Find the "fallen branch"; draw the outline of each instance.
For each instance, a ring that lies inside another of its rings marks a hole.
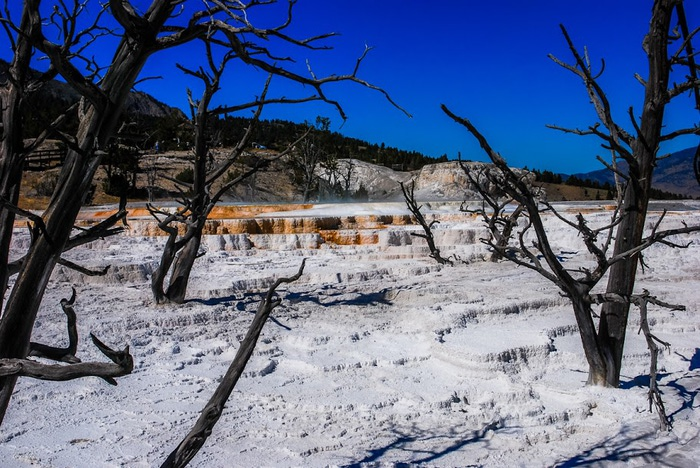
[[[69,365],[47,364],[25,358],[8,358],[0,359],[0,377],[13,376],[21,376],[34,378],[42,380],[63,381],[84,377],[93,376],[102,378],[111,385],[117,385],[115,378],[129,374],[133,369],[133,359],[129,352],[129,345],[120,351],[114,350],[106,345],[91,333],[93,344],[113,363],[91,362],[82,362],[76,355],[78,338],[76,314],[73,307],[76,299],[76,291],[73,287],[71,298],[61,300],[61,306],[67,318],[67,324],[69,343],[65,348],[55,347],[34,342],[30,342],[29,356],[39,357],[67,363]]]
[[[298,271],[294,276],[287,278],[279,278],[270,288],[260,304],[246,335],[242,341],[234,359],[213,395],[203,409],[194,427],[162,464],[160,468],[178,468],[186,466],[199,451],[211,433],[222,413],[227,400],[244,370],[246,365],[252,354],[264,325],[274,308],[280,304],[281,300],[275,296],[276,289],[283,284],[294,282],[302,275],[305,265],[304,259]]]

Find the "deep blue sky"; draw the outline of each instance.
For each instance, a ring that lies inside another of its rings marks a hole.
[[[344,124],[333,108],[319,104],[269,107],[262,117],[312,122],[317,115],[330,116],[332,129],[353,137],[437,156],[445,154],[454,159],[460,151],[464,159],[484,160],[483,154],[466,130],[450,120],[439,109],[441,102],[473,122],[511,165],[573,173],[599,169],[595,155],[608,156],[593,137],[576,137],[545,128],[545,123],[571,127],[586,127],[596,121],[585,92],[577,77],[553,63],[547,56],[549,52],[569,62],[571,58],[558,25],[564,24],[578,47],[586,46],[596,63],[603,57],[607,66],[601,81],[621,122],[628,122],[627,107],[641,108],[642,86],[633,78],[636,72],[646,76],[645,57],[641,45],[650,15],[652,0],[600,0],[574,1],[550,0],[496,0],[489,2],[466,0],[437,0],[430,2],[407,0],[298,0],[291,34],[301,37],[333,31],[341,34],[324,42],[335,49],[323,52],[291,51],[272,46],[281,55],[293,54],[303,73],[307,58],[317,75],[350,73],[365,44],[373,47],[358,75],[383,88],[414,117],[410,119],[393,107],[379,94],[355,85],[330,85],[328,94],[340,100],[349,118]],[[170,104],[186,108],[185,82],[173,62],[195,63],[200,51],[194,47],[155,55],[144,71],[144,76],[161,76],[165,78],[143,82],[137,87]],[[262,77],[232,66],[218,100],[231,104],[242,102],[260,91]],[[689,97],[669,110],[668,127],[692,125],[700,119]],[[700,2],[688,1],[685,7],[691,29],[700,23]],[[274,81],[272,92],[289,96],[299,95],[299,88],[290,88],[279,79]],[[688,138],[665,150],[676,150],[696,144],[698,138]],[[144,0],[133,3],[143,5],[150,3]]]

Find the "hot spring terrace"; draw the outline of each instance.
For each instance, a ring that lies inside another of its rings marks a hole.
[[[294,204],[272,205],[225,205],[215,207],[205,224],[204,236],[220,236],[222,241],[237,244],[240,249],[255,248],[267,248],[272,244],[279,244],[283,237],[302,248],[317,248],[336,245],[367,245],[396,244],[396,232],[400,231],[411,237],[406,230],[421,229],[412,222],[411,216],[403,203],[354,203],[350,204]],[[464,223],[476,227],[475,214],[460,212],[458,203],[443,202],[439,203],[426,203],[423,208],[427,219],[453,225]],[[155,237],[165,235],[144,205],[129,206],[127,236]],[[86,226],[102,220],[115,211],[110,206],[82,211],[77,222]],[[173,212],[177,207],[165,205],[157,207],[165,212]],[[184,231],[184,226],[180,225],[180,229]],[[399,244],[407,244],[405,240]]]
[[[217,245],[226,250],[246,250],[252,248],[299,248],[314,249],[323,247],[361,245],[392,246],[418,244],[424,244],[423,240],[410,235],[411,231],[420,232],[421,228],[413,222],[412,217],[403,202],[371,202],[367,203],[227,205],[216,206],[209,217],[204,230],[205,237],[218,236]],[[485,233],[482,221],[473,213],[461,211],[459,202],[439,201],[422,203],[422,211],[428,222],[439,221],[434,227],[436,242],[446,246],[477,242]],[[125,235],[144,237],[157,237],[165,235],[147,209],[143,202],[127,206],[129,227]],[[78,225],[88,226],[108,217],[116,209],[110,205],[83,209],[78,218]],[[609,205],[571,202],[557,206],[560,211],[569,213],[606,211],[612,209]],[[698,209],[698,203],[689,201],[670,208],[682,211]],[[156,207],[165,212],[173,212],[178,208],[173,202]],[[660,205],[652,208],[659,210],[669,207]],[[470,208],[480,207],[476,201]],[[180,225],[180,229],[184,232],[184,226]],[[210,244],[213,239],[204,242]]]

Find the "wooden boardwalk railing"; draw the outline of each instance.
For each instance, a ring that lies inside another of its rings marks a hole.
[[[40,150],[30,153],[25,160],[25,170],[32,171],[41,171],[58,167],[64,163],[66,152],[65,150],[55,149],[57,150]]]

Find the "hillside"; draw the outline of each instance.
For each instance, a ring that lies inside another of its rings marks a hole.
[[[667,157],[660,160],[654,172],[653,188],[667,192],[676,193],[695,198],[700,197],[700,185],[695,177],[693,169],[693,164],[696,148],[692,147],[671,154]],[[604,184],[605,182],[614,183],[612,174],[607,168],[586,173],[573,174],[577,177],[584,180],[588,179]],[[626,163],[622,162],[621,166],[626,168]]]
[[[321,190],[311,201],[324,203],[344,200],[403,201],[399,183],[415,182],[415,196],[418,201],[459,201],[479,198],[474,191],[468,189],[469,183],[458,162],[454,161],[426,165],[416,171],[401,171],[355,159],[340,159],[339,164],[352,166],[352,176],[348,185],[348,193],[343,197],[332,195],[326,190]],[[288,157],[275,163],[232,189],[222,201],[238,203],[285,203],[302,201],[302,190]],[[155,192],[157,199],[171,200],[177,197],[176,187],[171,180],[190,165],[188,151],[170,151],[161,154],[149,153],[142,156],[140,163],[141,170],[136,177],[139,196],[129,197],[134,201],[145,200],[149,174],[157,174],[159,187]],[[50,192],[45,191],[56,179],[58,169],[43,172],[27,172],[24,177],[20,205],[27,209],[37,209],[47,205]],[[608,191],[560,184],[536,183],[544,188],[550,201],[575,200],[604,200]],[[118,197],[105,194],[106,169],[101,167],[94,181],[95,193],[91,202],[95,205],[118,202]],[[271,150],[251,150],[250,157],[270,155]],[[216,150],[215,159],[221,160],[226,154],[225,150]],[[474,168],[484,167],[485,163],[468,162]],[[320,167],[317,176],[326,177]],[[244,166],[236,166],[232,171],[241,170]]]
[[[51,80],[44,83],[29,99],[29,108],[41,109],[42,113],[54,113],[77,102],[80,96],[73,88],[64,82],[56,80]],[[125,112],[130,115],[160,118],[174,116],[182,119],[186,118],[182,111],[159,101],[149,94],[137,91],[133,91],[127,99]],[[6,81],[9,63],[0,58],[0,82]],[[41,73],[34,71],[33,76],[37,79]]]

